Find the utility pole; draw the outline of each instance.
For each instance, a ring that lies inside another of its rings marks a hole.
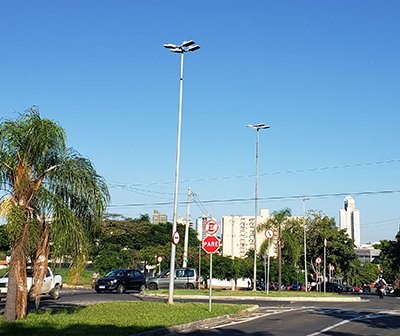
[[[281,252],[282,247],[281,230],[281,221],[279,221],[278,234],[278,277],[279,291],[281,290],[282,282],[282,257]]]
[[[188,191],[187,209],[186,216],[185,231],[184,246],[183,263],[182,267],[185,268],[187,267],[188,255],[188,250],[189,230],[190,213],[191,193],[191,189],[189,186]]]
[[[324,239],[324,260],[323,273],[324,289],[324,293],[326,293],[326,255],[327,241],[328,240]]]

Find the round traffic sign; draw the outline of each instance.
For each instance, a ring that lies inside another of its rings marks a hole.
[[[333,265],[331,265],[330,268],[331,271],[334,271],[335,270],[335,266]]]
[[[274,231],[272,229],[268,229],[265,231],[265,235],[267,239],[272,239],[274,235]]]
[[[202,247],[205,252],[211,254],[215,253],[219,248],[220,246],[220,241],[216,236],[212,235],[205,237],[202,242]]]
[[[317,257],[315,261],[317,264],[320,264],[322,261],[321,257]]]
[[[204,225],[204,230],[207,235],[216,235],[218,231],[219,227],[219,225],[217,221],[213,219],[210,219],[206,221]]]
[[[180,235],[178,231],[175,231],[173,235],[172,236],[172,242],[175,246],[176,245],[179,243],[180,239]]]
[[[157,260],[160,264],[163,259],[161,256],[160,256],[159,257],[158,255]]]

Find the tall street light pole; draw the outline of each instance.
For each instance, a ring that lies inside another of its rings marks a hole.
[[[171,44],[164,44],[164,47],[168,49],[172,52],[181,54],[180,61],[180,81],[179,100],[178,123],[176,154],[175,184],[174,203],[173,216],[173,220],[172,237],[173,237],[177,229],[178,196],[179,186],[180,153],[181,135],[182,108],[183,88],[183,74],[184,54],[187,52],[192,52],[200,49],[200,46],[196,45],[193,40],[188,40],[190,41],[185,41],[179,45]],[[169,283],[169,289],[168,304],[173,304],[173,296],[174,286],[175,270],[176,246],[172,238],[171,250],[170,274]]]
[[[250,124],[246,126],[248,127],[256,130],[256,168],[255,191],[255,206],[254,229],[254,256],[253,279],[253,291],[256,291],[257,269],[257,227],[258,205],[258,160],[259,138],[259,130],[262,129],[266,129],[270,128],[270,126],[263,123],[260,123],[256,124]]]
[[[307,262],[306,243],[306,217],[305,202],[309,200],[309,198],[304,197],[302,198],[301,198],[303,205],[303,211],[304,221],[303,225],[304,235],[304,266],[305,284],[305,290],[307,293],[308,289],[308,281],[307,266]]]

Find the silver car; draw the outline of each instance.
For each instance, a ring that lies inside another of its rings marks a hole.
[[[193,289],[198,288],[198,278],[196,269],[192,268],[175,268],[174,288]],[[165,289],[169,288],[170,270],[166,270],[162,272],[162,273],[155,277],[149,278],[146,283],[149,290]]]

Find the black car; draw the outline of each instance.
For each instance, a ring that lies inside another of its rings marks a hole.
[[[329,292],[333,292],[338,293],[343,292],[343,286],[339,284],[330,282],[327,282],[326,285],[326,291]],[[322,284],[321,283],[321,287],[322,291],[324,289],[324,285]]]
[[[95,284],[94,288],[98,293],[104,291],[109,291],[116,290],[118,294],[124,293],[128,289],[135,290],[141,292],[145,290],[146,281],[144,276],[141,271],[134,269],[117,269],[110,272],[105,276],[98,279]]]

